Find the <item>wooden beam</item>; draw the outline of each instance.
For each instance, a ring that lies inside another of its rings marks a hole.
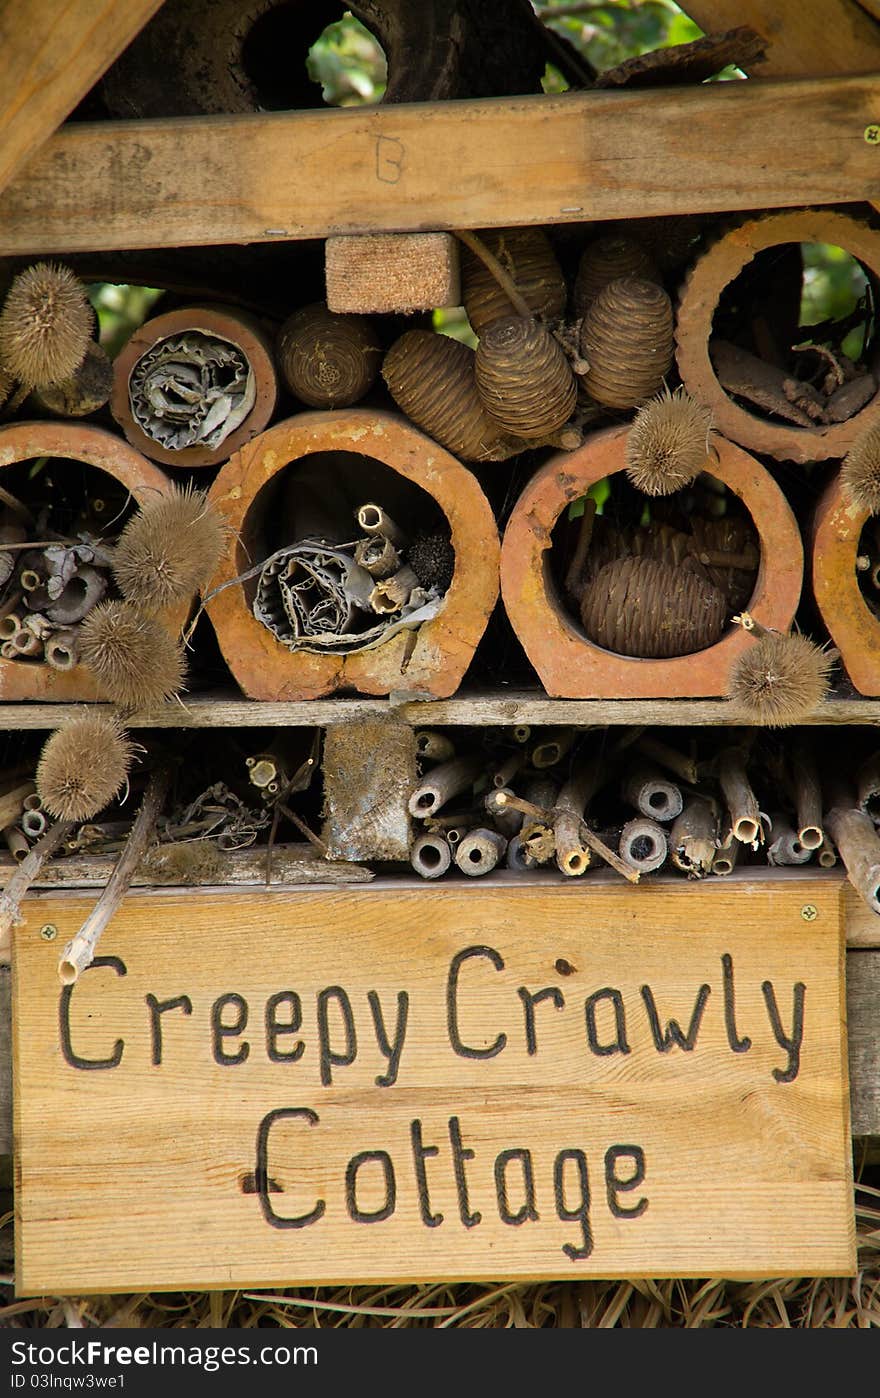
[[[848,1038],[849,1053],[852,1131],[854,1135],[880,1135],[880,951],[850,951],[846,959]]]
[[[818,4],[803,0],[684,0],[683,7],[688,15],[706,31],[717,31],[740,25],[750,26],[768,41],[766,60],[755,67],[753,76],[760,78],[820,77],[832,74],[861,74],[875,72],[880,68],[880,29],[864,10],[870,9],[877,15],[880,6],[852,0],[823,0]]]
[[[158,8],[163,0],[28,0],[26,7],[16,0],[0,0],[0,191],[22,165],[46,141]]]
[[[10,254],[305,239],[337,234],[575,222],[600,219],[880,199],[880,150],[864,141],[865,126],[880,121],[880,88],[875,80],[858,77],[751,84],[736,82],[648,92],[614,91],[305,113],[74,125],[58,134],[6,192],[0,208],[0,253]]]

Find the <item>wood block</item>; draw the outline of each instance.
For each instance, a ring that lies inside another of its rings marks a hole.
[[[322,833],[331,860],[376,860],[408,861],[412,836],[412,822],[407,803],[417,783],[415,733],[411,725],[393,720],[355,723],[328,729],[324,741],[322,772],[324,781],[325,821]]]
[[[56,977],[59,951],[89,910],[90,900],[37,894],[15,934],[16,1285],[23,1294],[397,1281],[664,1276],[736,1277],[853,1274],[855,1263],[843,1000],[840,883],[807,878],[789,883],[618,885],[477,888],[462,879],[436,889],[400,882],[331,891],[132,893],[105,935],[98,960],[65,992]],[[59,928],[55,943],[39,937],[47,921]]]
[[[458,243],[451,233],[383,233],[358,236],[333,236],[325,241],[326,296],[329,309],[336,312],[365,313],[402,313],[460,305],[460,288]]]
[[[880,1007],[880,951],[858,951],[847,955],[847,1014],[849,1029],[849,1055],[852,1086],[851,1112],[853,1133],[857,1135],[880,1135],[880,1034],[878,1030],[878,1011]]]

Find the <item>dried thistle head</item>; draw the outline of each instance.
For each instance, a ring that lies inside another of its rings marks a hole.
[[[130,602],[113,600],[100,603],[89,612],[79,628],[81,662],[91,671],[107,698],[128,710],[153,707],[175,696],[184,685],[185,665],[182,647],[159,620]]]
[[[757,637],[753,645],[736,659],[731,670],[728,683],[728,697],[743,707],[758,723],[771,727],[782,727],[803,721],[827,694],[829,674],[837,657],[837,652],[825,650],[803,635],[772,632],[754,625],[753,632]],[[747,623],[745,629],[752,629]]]
[[[0,408],[4,405],[14,390],[16,381],[14,377],[0,364]]]
[[[639,408],[631,427],[626,443],[626,469],[628,477],[638,489],[651,496],[670,494],[692,482],[706,466],[709,449],[709,435],[712,424],[710,411],[687,393],[683,387],[671,392],[667,389]]]
[[[134,749],[117,716],[86,710],[51,735],[43,747],[36,772],[36,786],[44,807],[53,818],[80,822],[92,819],[116,797],[126,780]]]
[[[0,316],[0,365],[18,381],[32,388],[52,386],[70,377],[83,360],[91,337],[94,322],[92,310],[83,285],[70,269],[62,265],[40,262],[28,267],[14,278]]]
[[[114,552],[113,573],[117,584],[126,599],[149,611],[186,601],[203,588],[215,571],[224,550],[227,532],[225,524],[204,491],[193,488],[174,486],[171,494],[155,496],[146,502],[124,527]]]
[[[846,492],[857,506],[868,511],[873,515],[880,513],[880,421],[876,421],[857,438],[844,460],[841,469],[841,482]]]

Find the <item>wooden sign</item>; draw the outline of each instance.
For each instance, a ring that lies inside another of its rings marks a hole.
[[[135,892],[105,935],[101,955],[75,986],[62,991],[57,976],[58,953],[89,909],[89,899],[44,895],[31,899],[15,944],[16,1274],[22,1294],[467,1279],[848,1274],[855,1270],[839,885],[825,881],[662,883],[624,889],[599,877],[579,884],[448,883],[441,888],[395,884],[289,892]]]

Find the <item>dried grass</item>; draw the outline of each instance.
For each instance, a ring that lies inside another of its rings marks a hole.
[[[497,1285],[437,1284],[298,1288],[269,1293],[228,1291],[20,1300],[0,1308],[0,1326],[8,1328],[108,1327],[113,1328],[467,1328],[880,1328],[880,1190],[859,1184],[855,1197],[859,1266],[856,1277],[821,1279],[802,1278],[748,1281],[702,1280],[560,1281]]]

